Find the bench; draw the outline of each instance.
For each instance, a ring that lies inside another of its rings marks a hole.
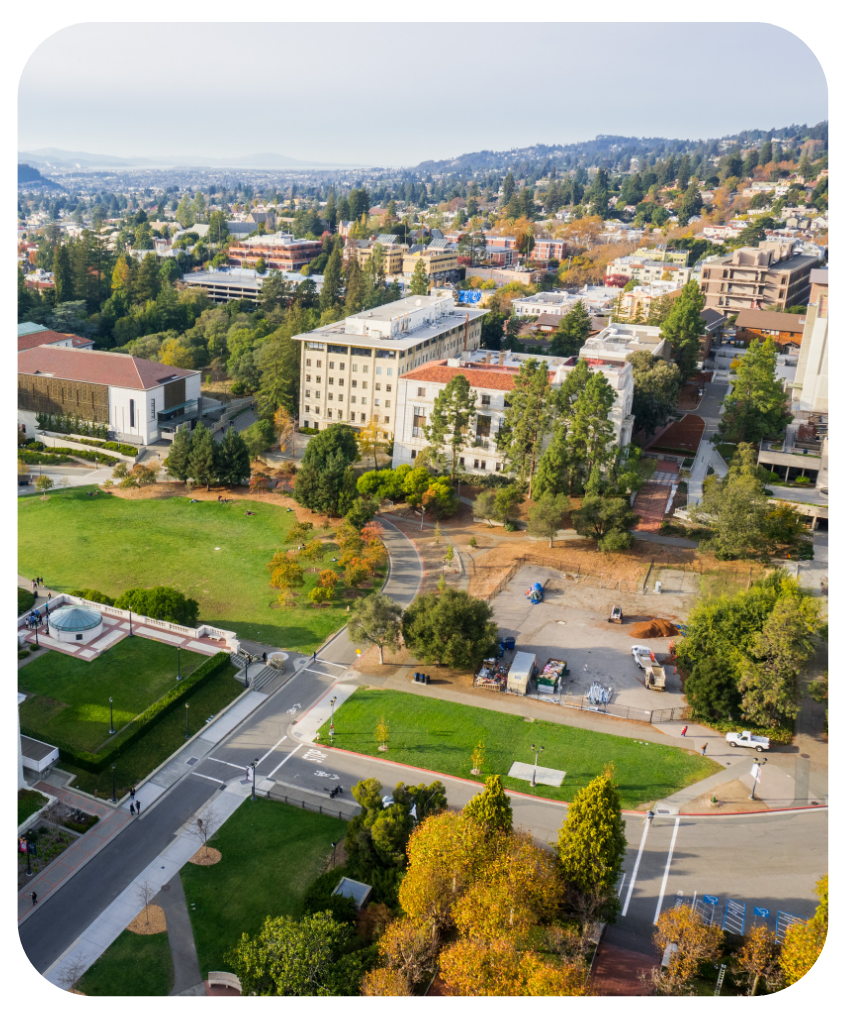
[[[217,971],[210,971],[208,974],[208,980],[209,986],[224,986],[231,989],[235,989],[240,993],[242,989],[240,981],[238,977],[232,973]]]

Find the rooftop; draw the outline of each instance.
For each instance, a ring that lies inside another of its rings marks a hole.
[[[805,322],[805,315],[759,310],[744,310],[738,313],[735,324],[737,328],[761,329],[783,332],[802,333]]]
[[[18,354],[18,372],[27,375],[38,375],[61,378],[72,381],[87,382],[141,390],[151,389],[175,379],[199,374],[199,372],[166,365],[119,353],[89,350],[82,350],[53,346],[39,346],[33,349],[23,351]]]
[[[46,346],[64,341],[71,340],[73,347],[80,348],[87,348],[93,346],[93,341],[71,333],[65,334],[38,327],[40,331],[23,334],[19,332],[18,341],[18,352],[42,346]]]

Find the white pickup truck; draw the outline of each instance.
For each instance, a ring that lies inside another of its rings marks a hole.
[[[753,748],[758,752],[762,752],[770,749],[770,742],[769,738],[755,735],[748,731],[744,731],[739,733],[727,733],[726,740],[732,748],[739,746]]]

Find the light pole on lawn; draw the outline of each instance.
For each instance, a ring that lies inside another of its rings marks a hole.
[[[751,793],[749,797],[750,800],[756,801],[755,786],[760,779],[761,767],[767,763],[767,759],[763,758],[760,762],[756,761],[754,773],[752,775],[753,779]]]
[[[132,623],[132,609],[131,604],[128,609],[129,613],[129,636],[131,637],[133,636]]]
[[[185,721],[185,740],[189,740],[189,705],[187,702],[185,705],[186,710]]]
[[[334,732],[334,704],[336,703],[337,697],[333,697],[330,701],[330,705],[332,713],[331,715],[330,730],[330,744],[333,744]]]
[[[536,747],[533,743],[530,748],[535,754],[533,775],[531,783],[532,788],[536,786],[536,776],[539,756],[544,750],[543,746]]]
[[[112,762],[111,766],[113,791],[112,792],[112,802],[116,804],[117,803],[116,788],[116,777],[115,773],[116,769],[116,763]]]
[[[244,653],[245,659],[245,670],[244,687],[245,689],[249,687],[248,671],[250,663],[252,663],[252,655],[247,652]]]
[[[113,720],[113,698],[109,696],[110,712],[110,725],[109,734],[114,736],[115,732]]]

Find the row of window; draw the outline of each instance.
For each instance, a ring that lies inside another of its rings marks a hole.
[[[340,421],[344,420],[342,410],[336,410],[336,419]],[[350,423],[356,423],[356,415],[353,411],[349,417]],[[362,423],[366,422],[368,418],[366,414],[360,413],[359,418]],[[326,413],[327,418],[332,419],[333,415],[332,409],[328,409]],[[383,419],[383,424],[390,424],[390,418],[386,415]],[[303,427],[307,428],[311,425],[308,420],[304,420]],[[315,407],[314,412],[319,418],[320,412],[319,408]],[[305,413],[311,413],[310,408],[306,405],[304,408]],[[382,437],[386,439],[390,436],[385,433]],[[374,414],[374,418],[378,423],[378,416]],[[317,420],[313,425],[317,428]]]
[[[485,460],[474,459],[473,464],[473,468],[479,470],[488,470],[487,461]],[[494,469],[497,473],[501,472],[503,464],[500,462],[496,462]],[[459,457],[459,464],[463,469],[465,466],[465,457]],[[411,458],[412,460],[416,459],[417,454],[417,450],[411,449]]]

